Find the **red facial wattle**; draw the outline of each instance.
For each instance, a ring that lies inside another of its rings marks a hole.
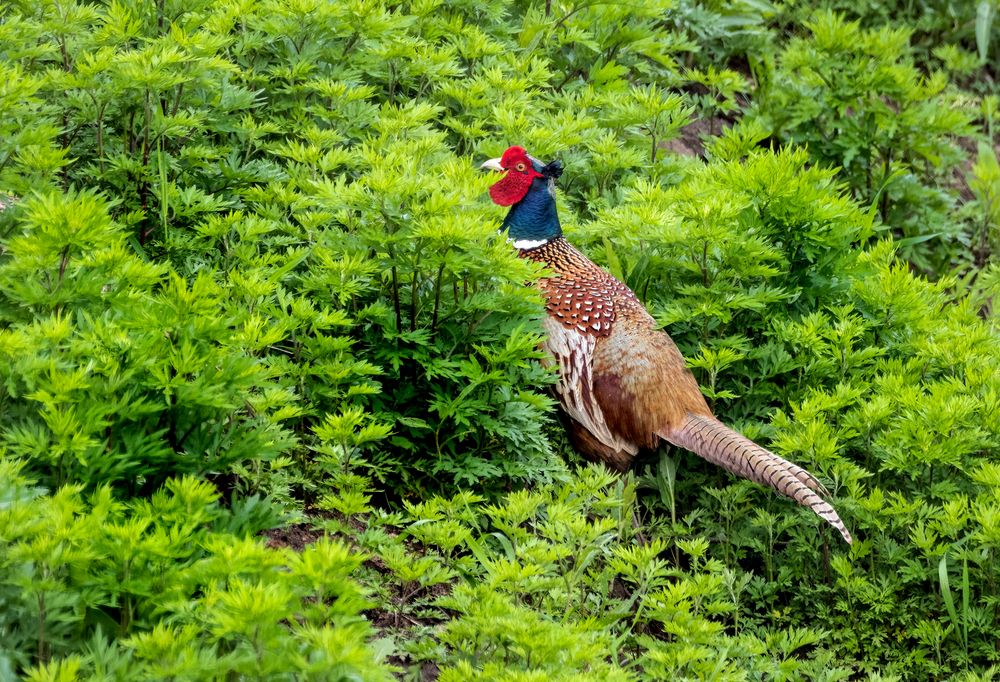
[[[530,169],[524,173],[514,170],[508,170],[505,176],[489,188],[490,197],[495,203],[501,206],[510,206],[522,200],[530,188],[534,178],[542,175]]]
[[[489,192],[491,199],[497,204],[503,206],[510,206],[522,200],[530,188],[533,180],[544,176],[535,170],[525,150],[520,147],[511,147],[506,151],[501,159],[501,164],[506,171],[504,177],[490,187]]]

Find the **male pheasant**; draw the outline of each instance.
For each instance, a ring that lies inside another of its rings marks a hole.
[[[655,449],[664,439],[738,475],[771,488],[815,512],[851,543],[852,537],[831,505],[820,496],[827,492],[809,472],[759,446],[716,420],[672,339],[658,325],[630,289],[587,258],[563,238],[555,204],[555,180],[563,170],[558,160],[545,165],[516,145],[507,149],[501,158],[487,161],[481,167],[506,174],[488,190],[495,204],[511,207],[501,226],[521,257],[542,263],[552,272],[536,283],[546,300],[545,347],[560,372],[555,392],[568,419],[571,438],[577,449],[590,458],[601,460],[619,470],[626,470],[641,449]]]

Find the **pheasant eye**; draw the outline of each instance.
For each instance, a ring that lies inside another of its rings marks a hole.
[[[515,167],[517,171],[522,172],[526,170],[526,164],[522,162],[519,162]]]

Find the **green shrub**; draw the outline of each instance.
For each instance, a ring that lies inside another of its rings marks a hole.
[[[138,259],[108,215],[108,202],[87,191],[39,195],[24,200],[12,213],[21,217],[9,233],[0,273],[6,317],[0,348],[4,358],[2,436],[10,453],[27,459],[32,474],[53,487],[71,482],[94,486],[110,482],[134,492],[155,490],[169,474],[224,472],[233,462],[271,458],[296,441],[282,426],[282,409],[293,397],[273,395],[281,389],[267,370],[246,351],[254,320],[251,314],[224,306],[224,291],[208,276],[202,274],[189,283],[165,267]]]
[[[269,549],[247,535],[280,522],[272,510],[253,504],[234,505],[230,511],[220,507],[214,487],[193,477],[173,479],[148,499],[124,503],[115,500],[106,486],[84,496],[80,486],[64,486],[49,496],[36,487],[17,461],[6,456],[0,459],[0,634],[0,670],[37,667],[28,671],[28,679],[143,679],[177,677],[210,680],[232,675],[304,675],[312,679],[389,679],[388,671],[368,646],[373,631],[359,614],[369,606],[364,589],[351,577],[365,559],[338,542],[322,540],[301,553]]]
[[[781,338],[781,323],[838,303],[853,281],[866,275],[870,269],[858,259],[857,248],[872,238],[872,218],[860,210],[833,181],[833,172],[807,165],[808,156],[803,149],[778,153],[761,153],[703,166],[673,189],[638,180],[619,205],[599,212],[594,220],[570,234],[646,300],[656,318],[665,325],[685,353],[710,400],[733,417],[761,416],[836,375],[800,353],[795,338]]]
[[[996,405],[999,347],[995,324],[980,317],[977,298],[958,293],[952,277],[929,284],[896,259],[892,243],[873,241],[873,216],[860,210],[826,170],[807,166],[805,151],[751,152],[746,158],[711,163],[672,189],[638,180],[620,205],[603,211],[570,235],[641,294],[677,340],[717,411],[782,454],[821,474],[858,541],[843,557],[825,532],[782,501],[743,482],[721,485],[715,469],[686,454],[644,479],[655,494],[645,498],[663,513],[652,524],[669,543],[709,537],[708,552],[747,581],[744,621],[795,628],[825,624],[840,651],[856,660],[859,669],[885,669],[916,677],[942,675],[996,660],[989,631],[995,621],[989,596],[998,576],[990,561],[996,502],[991,462],[1000,443]],[[746,152],[736,130],[714,143],[714,154],[721,158]],[[968,609],[946,609],[944,585],[971,595]],[[871,642],[871,633],[885,627],[902,646]],[[937,567],[947,555],[950,584],[942,581]]]
[[[8,6],[11,29],[0,36],[0,51],[10,55],[10,131],[28,127],[29,117],[54,122],[33,130],[62,162],[16,163],[5,167],[7,185],[18,194],[75,183],[115,197],[104,202],[89,190],[63,200],[51,195],[5,217],[8,233],[28,232],[6,255],[10,308],[25,322],[36,317],[22,306],[44,304],[67,328],[57,342],[72,345],[55,377],[45,378],[46,363],[21,357],[7,383],[12,408],[5,415],[12,451],[29,458],[47,481],[128,481],[132,489],[155,490],[166,471],[224,474],[235,465],[247,486],[273,486],[285,499],[314,493],[312,481],[287,473],[289,461],[307,469],[310,455],[299,438],[324,416],[359,406],[378,412],[394,433],[370,463],[381,479],[419,487],[437,481],[520,480],[559,473],[542,432],[551,403],[538,389],[550,380],[537,364],[537,298],[521,285],[532,274],[500,241],[490,244],[492,217],[467,201],[486,185],[455,157],[432,122],[441,112],[439,105],[409,100],[460,75],[455,49],[441,31],[466,13],[458,7],[444,19],[420,8],[387,14],[376,3],[345,5],[263,2],[251,6],[201,4],[153,8],[135,4]],[[102,279],[107,271],[141,279],[122,293],[130,302],[113,310]],[[31,326],[10,336],[9,354],[53,345]],[[21,279],[29,268],[45,265],[60,282],[55,292],[28,291],[55,285]],[[42,228],[39,222],[81,208],[88,225]],[[101,364],[69,396],[53,389],[97,359]],[[13,137],[12,149],[42,149],[44,143]],[[113,249],[92,273],[85,262],[102,249]],[[357,57],[344,63],[329,61],[331,51]],[[410,60],[411,49],[423,50],[424,60]]]
[[[403,644],[403,660],[416,670],[427,657],[441,668],[441,679],[589,680],[594,679],[703,679],[706,675],[739,680],[744,673],[772,674],[778,671],[787,679],[811,675],[831,662],[827,654],[811,655],[808,648],[824,640],[825,633],[805,628],[757,635],[742,627],[740,602],[746,583],[719,561],[705,558],[710,542],[701,536],[678,543],[687,567],[662,559],[668,543],[640,538],[632,520],[637,510],[634,480],[620,479],[601,468],[587,467],[565,484],[510,494],[493,505],[464,493],[449,500],[438,498],[410,507],[402,522],[411,538],[419,539],[432,567],[444,565],[459,577],[450,593],[431,602],[432,614],[452,616],[433,636],[432,644],[422,638]],[[458,545],[440,540],[459,536]]]
[[[950,86],[946,75],[940,71],[925,77],[913,64],[909,30],[901,28],[864,29],[834,13],[819,13],[806,24],[811,36],[792,39],[778,56],[776,65],[758,92],[752,113],[783,144],[805,145],[818,162],[838,169],[860,203],[875,206],[884,226],[897,232],[909,260],[931,273],[948,267],[952,258],[960,263],[966,259],[959,254],[964,226],[952,212],[958,196],[951,186],[951,174],[964,155],[955,138],[973,135],[974,114],[967,98]],[[945,249],[935,248],[939,237],[956,244]]]
[[[819,6],[841,13],[868,28],[878,27],[894,23],[907,25],[913,33],[915,46],[922,60],[926,60],[945,43],[960,46],[976,56],[979,65],[985,66],[991,63],[991,55],[996,55],[997,45],[995,39],[991,39],[995,29],[996,4],[994,0],[979,0],[967,2],[953,2],[949,0],[916,0],[912,2],[900,3],[878,0],[869,0],[862,4],[841,0],[824,0]],[[814,12],[817,7],[815,3],[791,2],[791,10],[807,14]],[[985,82],[981,86],[990,87]]]

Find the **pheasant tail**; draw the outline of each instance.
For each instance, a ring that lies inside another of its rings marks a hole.
[[[832,506],[819,496],[829,494],[818,481],[805,470],[765,449],[711,417],[688,414],[678,429],[658,434],[674,445],[690,450],[701,457],[742,477],[769,487],[811,510],[839,531],[848,543],[852,543],[852,537]]]

